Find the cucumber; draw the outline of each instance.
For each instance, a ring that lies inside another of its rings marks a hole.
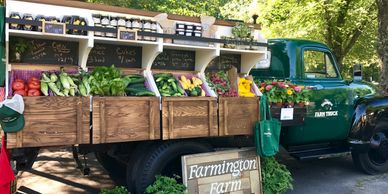
[[[178,91],[179,92],[183,95],[185,91],[180,87],[179,86],[177,87]]]
[[[129,84],[128,87],[131,88],[145,88],[145,87],[144,83],[136,83],[134,84]]]
[[[138,74],[129,74],[131,75],[126,75],[125,77],[133,79],[134,77],[134,79],[143,78],[143,76]]]
[[[145,82],[145,78],[143,77],[139,78],[135,78],[130,80],[129,84],[144,83]]]
[[[127,95],[138,96],[155,96],[155,93],[150,91],[146,89],[130,88],[128,88],[124,91],[126,91]]]
[[[172,74],[170,73],[157,73],[159,74],[154,74],[154,77],[157,78],[171,78],[172,76]]]

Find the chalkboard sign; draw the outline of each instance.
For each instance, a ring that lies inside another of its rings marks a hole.
[[[157,56],[152,65],[153,70],[154,69],[162,69],[177,70],[181,70],[194,71],[195,69],[195,51],[184,51],[180,50],[164,49],[162,53]]]
[[[63,23],[44,22],[42,24],[42,31],[45,33],[62,34],[65,34],[65,24]]]
[[[206,69],[206,71],[213,71],[228,70],[233,66],[237,68],[238,72],[240,72],[241,68],[241,55],[239,54],[222,54],[218,57],[217,57],[211,61],[208,65]]]
[[[141,59],[142,55],[142,48],[134,46],[123,46],[108,44],[101,44],[95,43],[88,57],[87,64],[89,66],[109,66],[113,64],[117,67],[134,68],[142,68],[142,63]]]
[[[23,42],[27,46],[26,51],[21,54],[20,62],[24,63],[39,64],[48,64],[71,65],[78,65],[78,43],[65,41],[50,40],[23,38],[18,38],[12,37],[9,44],[13,44],[14,41]]]
[[[122,40],[137,40],[137,31],[135,30],[120,30],[119,28],[118,33],[119,34],[118,38]]]

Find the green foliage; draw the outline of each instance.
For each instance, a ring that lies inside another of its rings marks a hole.
[[[263,188],[264,194],[280,194],[285,193],[288,189],[293,189],[292,182],[293,180],[291,174],[285,165],[278,163],[274,157],[262,157],[261,160],[261,170],[263,181]]]
[[[130,194],[130,192],[123,186],[117,186],[111,189],[102,189],[100,193],[101,194]]]
[[[180,179],[180,177],[176,175],[173,178],[164,176],[157,175],[154,183],[146,188],[146,193],[153,194],[173,194],[171,193],[178,194],[185,194],[186,187],[182,184],[177,183],[177,179]]]

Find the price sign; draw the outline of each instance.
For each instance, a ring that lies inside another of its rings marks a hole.
[[[65,24],[63,23],[46,22],[42,22],[42,29],[43,33],[61,34],[65,34]]]
[[[118,39],[123,40],[137,40],[137,31],[135,30],[124,30],[118,29]]]

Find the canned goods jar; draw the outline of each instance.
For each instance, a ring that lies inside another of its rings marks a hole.
[[[140,30],[142,26],[141,27],[141,22],[139,18],[133,18],[132,21],[132,28],[135,29],[136,29]]]
[[[194,30],[194,25],[186,25],[186,30],[192,30],[190,31]]]
[[[202,37],[202,32],[200,31],[194,31],[193,34],[193,36],[198,37]]]
[[[9,26],[10,29],[21,29],[21,25],[14,23],[10,23]],[[10,18],[17,19],[21,19],[20,15],[18,14],[20,13],[14,12],[10,14]]]
[[[189,30],[186,30],[185,32],[185,36],[193,36],[193,31]]]
[[[185,24],[181,23],[176,23],[176,27],[177,31],[179,29],[185,29]]]
[[[93,21],[95,25],[97,24],[101,24],[101,15],[99,14],[92,14]]]
[[[202,31],[202,26],[200,25],[195,25],[194,28],[195,31]]]
[[[32,21],[33,19],[32,15],[30,14],[24,14],[23,17],[24,20],[27,20]],[[32,31],[33,30],[33,26],[31,25],[27,25],[27,24],[23,26],[23,30]]]
[[[127,29],[132,29],[132,22],[130,18],[126,18],[126,26],[125,24],[126,28]]]
[[[177,35],[185,35],[185,30],[181,29],[177,29],[176,32]]]
[[[86,26],[87,24],[85,19],[83,18],[79,19],[81,20],[80,26]],[[85,30],[81,30],[80,34],[83,35],[87,35],[87,31]]]
[[[71,16],[71,19],[70,24],[77,26],[81,25],[81,18],[78,16],[75,15]],[[70,34],[81,34],[80,30],[76,29],[72,29],[71,31],[70,29]]]

